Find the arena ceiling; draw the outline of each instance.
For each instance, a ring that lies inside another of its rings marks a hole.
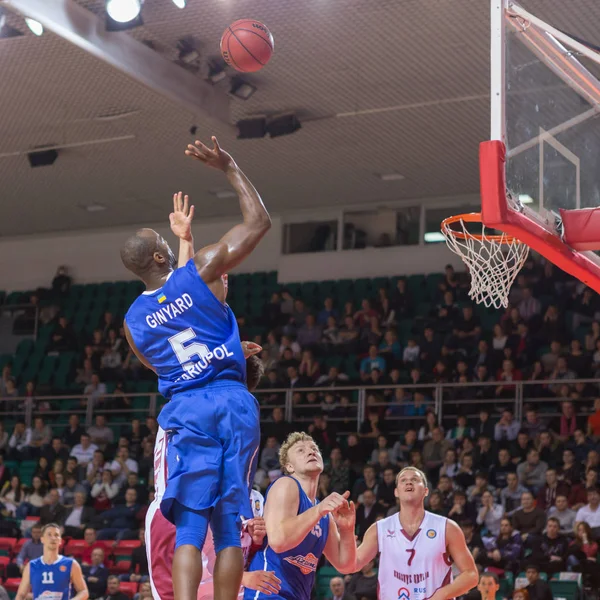
[[[216,198],[215,193],[228,187],[222,176],[184,158],[183,151],[195,124],[202,139],[214,133],[254,181],[274,214],[295,209],[477,193],[477,144],[488,137],[489,105],[489,0],[189,0],[186,10],[180,10],[169,0],[146,0],[143,9],[144,26],[122,33],[111,33],[117,46],[124,35],[151,44],[154,50],[172,62],[178,59],[177,40],[191,38],[200,52],[198,79],[204,79],[206,59],[217,56],[219,37],[227,24],[247,16],[265,22],[275,36],[275,55],[264,71],[246,77],[258,90],[249,100],[228,99],[228,82],[217,83],[211,100],[221,102],[229,118],[220,119],[150,89],[51,31],[34,37],[18,13],[8,10],[6,23],[24,35],[0,41],[0,235],[6,236],[164,221],[173,191],[182,189],[191,195],[201,217],[238,215],[236,198]],[[600,3],[594,0],[523,0],[524,7],[558,27],[600,45]],[[233,122],[254,115],[270,116],[293,111],[299,116],[303,128],[295,134],[274,139],[237,140]],[[31,169],[26,154],[35,147],[65,146],[53,166]],[[76,0],[103,22],[103,0]],[[380,174],[401,173],[401,181],[382,181]],[[90,212],[88,206],[102,206],[105,210]],[[49,5],[75,0],[46,0]]]

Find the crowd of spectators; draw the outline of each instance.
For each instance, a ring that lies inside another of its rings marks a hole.
[[[309,306],[285,290],[272,296],[259,323],[266,333],[258,336],[266,373],[258,396],[270,415],[262,422],[263,443],[255,485],[262,490],[279,475],[277,451],[290,430],[304,429],[315,437],[327,461],[318,496],[349,490],[358,505],[356,533],[359,539],[373,522],[398,510],[394,492],[394,477],[405,464],[424,469],[429,481],[428,509],[458,521],[480,568],[517,573],[534,565],[549,575],[564,570],[583,572],[586,583],[598,583],[596,559],[600,531],[599,482],[600,401],[597,383],[571,383],[572,379],[597,376],[600,365],[600,329],[596,296],[552,267],[531,259],[525,266],[511,294],[509,307],[488,330],[467,298],[468,279],[448,266],[428,314],[417,317],[417,300],[401,277],[392,293],[382,288],[358,305],[326,297],[322,307]],[[27,522],[27,517],[39,517],[39,523],[59,522],[68,538],[84,539],[90,550],[83,566],[96,598],[110,585],[105,540],[143,540],[142,525],[152,491],[153,446],[157,423],[151,416],[143,423],[134,418],[118,437],[104,413],[97,413],[92,426],[84,427],[74,413],[62,430],[44,414],[52,405],[35,400],[35,382],[23,382],[35,416],[31,427],[20,421],[8,432],[0,425],[0,499],[3,531]],[[78,346],[67,319],[59,313],[49,352],[82,351],[76,378],[87,402],[96,409],[129,411],[127,382],[147,376],[129,352],[118,319],[108,312],[83,348]],[[376,568],[372,563],[351,578],[331,580],[334,598],[376,598]],[[430,384],[468,382],[482,385],[455,389],[446,397],[445,423],[437,422]],[[350,384],[374,386],[367,395],[364,419],[358,431],[355,397],[336,388]],[[30,485],[24,486],[3,460],[38,462]],[[31,537],[9,569],[18,569],[37,552],[36,528],[20,532]],[[521,422],[513,414],[516,381],[532,381],[526,389],[527,406]],[[452,400],[495,399],[496,403],[474,415],[462,412]],[[327,388],[292,393],[293,419],[288,423],[281,406],[281,388]],[[0,380],[0,397],[17,399],[18,387],[6,365]],[[552,398],[559,415],[549,415],[537,409],[542,398]],[[121,576],[147,578],[147,566],[141,556],[134,573]],[[246,318],[238,316],[241,338],[247,338]],[[107,394],[107,382],[116,382],[116,398]],[[334,366],[330,357],[341,357]]]

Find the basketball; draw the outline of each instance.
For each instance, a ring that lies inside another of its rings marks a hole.
[[[263,68],[268,62],[273,54],[274,44],[273,36],[265,25],[255,20],[249,19],[242,19],[233,23],[226,29],[221,38],[220,45],[221,54],[228,65],[240,72],[256,72]]]

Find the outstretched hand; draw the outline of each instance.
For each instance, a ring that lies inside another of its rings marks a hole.
[[[343,504],[335,511],[331,513],[337,526],[340,531],[354,531],[356,518],[356,511],[354,502],[350,501],[349,503]]]
[[[193,144],[188,144],[185,154],[201,162],[210,167],[218,169],[224,172],[236,164],[233,158],[225,151],[221,149],[216,137],[212,135],[213,149],[209,148],[197,139]]]
[[[183,240],[191,240],[192,237],[191,226],[194,214],[194,206],[189,207],[189,198],[187,195],[183,196],[182,191],[173,195],[173,211],[169,216],[170,224],[172,232],[179,238]]]
[[[261,352],[262,351],[262,347],[256,343],[247,341],[244,341],[241,343],[244,354],[244,358],[247,359],[252,356]]]

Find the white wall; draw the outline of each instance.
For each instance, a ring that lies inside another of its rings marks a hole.
[[[297,282],[315,280],[403,275],[442,271],[445,264],[450,263],[463,270],[463,266],[459,259],[442,244],[341,251],[326,253],[281,255],[283,223],[341,219],[345,209],[328,207],[319,210],[301,211],[273,217],[273,227],[251,256],[238,268],[236,272],[278,271],[280,282]],[[132,226],[102,230],[0,239],[0,290],[8,291],[33,289],[42,286],[49,286],[57,267],[62,264],[67,265],[76,283],[129,280],[134,278],[121,264],[119,249],[124,241],[136,228]],[[215,220],[194,226],[195,245],[199,247],[214,242],[234,224],[236,220],[219,221]],[[464,205],[466,201],[477,202],[477,197],[455,197],[451,198],[401,202],[392,207],[413,206],[423,203],[428,208]],[[175,247],[177,242],[164,224],[140,224],[139,227],[153,227]],[[375,207],[371,204],[344,208],[349,212]]]

